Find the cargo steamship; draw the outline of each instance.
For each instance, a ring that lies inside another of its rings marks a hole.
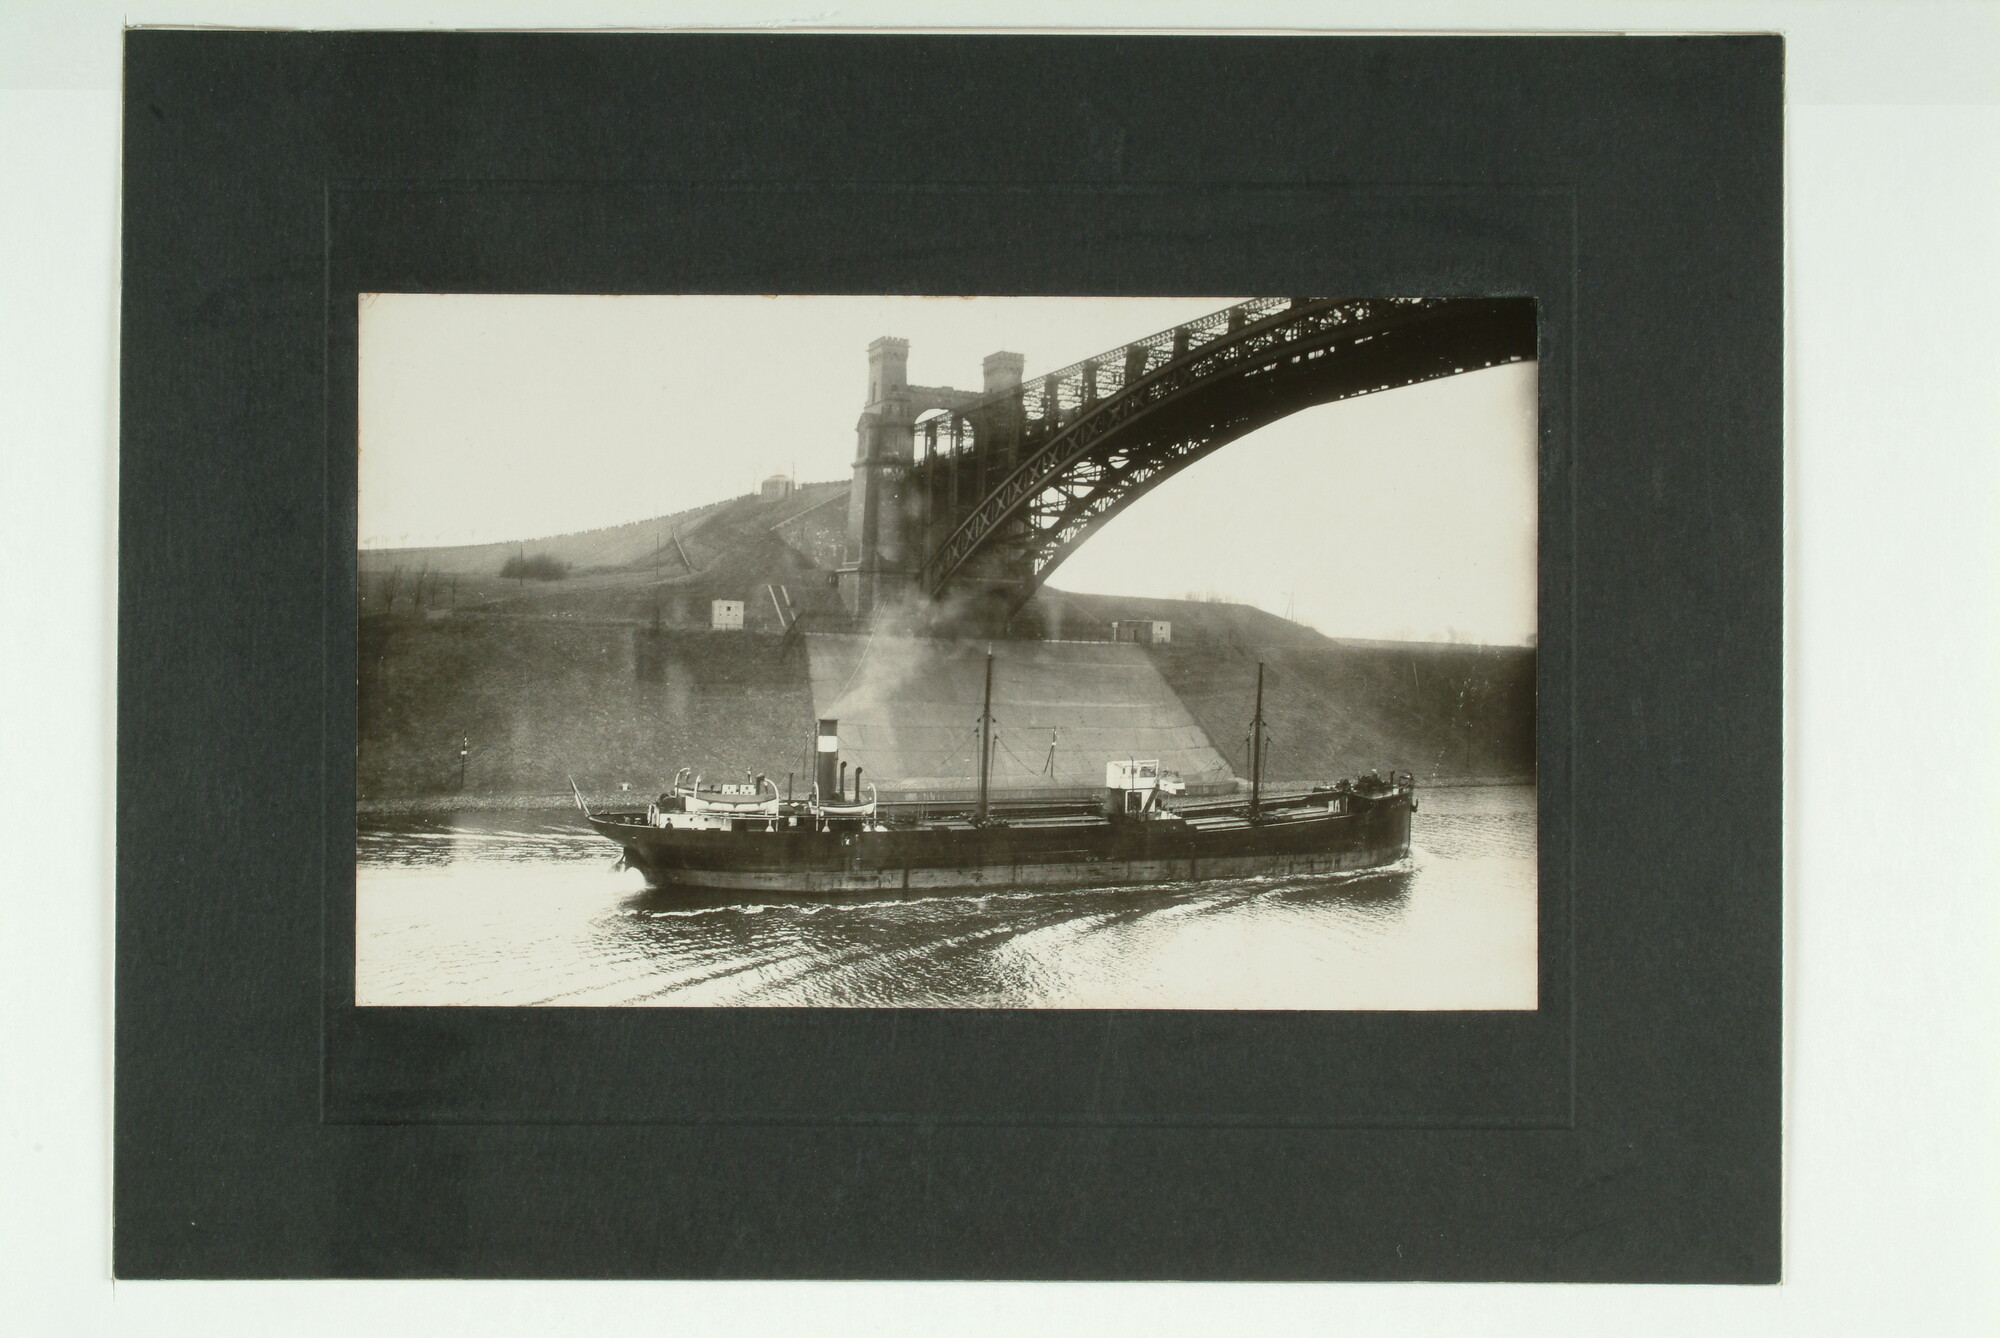
[[[1408,857],[1414,783],[1409,773],[1374,774],[1272,799],[1263,795],[1263,668],[1260,663],[1251,738],[1252,772],[1248,796],[1219,802],[1172,802],[1186,791],[1179,778],[1149,760],[1111,760],[1099,802],[1000,806],[992,802],[992,658],[989,653],[980,728],[980,774],[977,806],[887,805],[840,761],[837,720],[819,720],[813,785],[804,799],[787,799],[767,776],[741,784],[709,786],[683,769],[670,791],[645,808],[592,811],[578,792],[577,803],[591,827],[623,848],[622,864],[640,870],[654,888],[734,892],[822,893],[1025,886],[1108,886],[1270,875],[1325,874],[1384,867]]]

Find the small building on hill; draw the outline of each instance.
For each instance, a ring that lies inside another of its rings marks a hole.
[[[1130,620],[1114,620],[1112,624],[1113,640],[1119,642],[1134,642],[1142,644],[1166,644],[1172,641],[1172,625],[1170,621],[1142,619]]]
[[[781,500],[791,494],[795,487],[794,481],[789,475],[782,473],[775,473],[762,481],[759,490],[759,497],[764,500]]]
[[[716,630],[743,630],[745,623],[745,602],[741,600],[717,599],[711,602],[711,629]]]

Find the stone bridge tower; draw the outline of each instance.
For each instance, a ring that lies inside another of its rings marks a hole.
[[[996,353],[984,360],[985,391],[973,392],[944,387],[911,386],[907,380],[908,340],[884,336],[869,344],[868,396],[857,426],[857,453],[854,461],[844,559],[836,573],[845,608],[863,616],[913,596],[922,553],[916,551],[917,536],[904,483],[914,462],[916,419],[935,409],[962,410],[979,401],[984,393],[1019,385],[1024,359],[1020,354]]]
[[[893,602],[909,588],[916,555],[904,553],[902,484],[913,462],[915,406],[907,381],[908,341],[885,336],[869,344],[868,397],[857,425],[857,446],[849,504],[846,549],[837,575],[843,601],[851,613],[868,614],[879,604]]]

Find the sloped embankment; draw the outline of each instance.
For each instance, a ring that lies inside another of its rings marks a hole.
[[[362,631],[357,789],[362,800],[454,795],[459,791],[459,747],[467,739],[465,794],[566,794],[568,769],[589,794],[615,793],[623,781],[639,796],[663,787],[677,766],[692,766],[712,777],[735,779],[745,768],[782,776],[798,768],[814,727],[804,655],[783,652],[777,635],[663,630],[625,622],[465,616],[444,621],[367,619]]]
[[[993,722],[990,785],[1000,796],[1012,798],[1090,793],[1103,785],[1107,761],[1137,757],[1154,759],[1185,777],[1191,794],[1226,793],[1233,789],[1231,771],[1139,645],[1112,642],[970,641],[809,635],[814,695],[819,715],[838,718],[842,756],[879,782],[885,796],[956,800],[977,795],[979,783],[979,721],[989,649],[992,653]]]
[[[782,638],[750,577],[786,582],[809,566],[790,540],[765,570],[737,570],[773,539],[760,529],[720,546],[734,583],[704,575],[665,594],[642,582],[555,581],[506,612],[363,618],[358,783],[363,800],[446,799],[459,793],[459,740],[469,741],[463,794],[487,797],[564,794],[566,767],[592,793],[648,792],[685,764],[712,777],[800,772],[815,713],[805,642],[830,650],[840,638]],[[1247,734],[1258,658],[1267,663],[1267,711],[1273,744],[1266,775],[1275,783],[1331,779],[1377,767],[1406,769],[1423,781],[1528,777],[1534,770],[1535,651],[1524,648],[1339,641],[1244,605],[1042,592],[1030,614],[1044,637],[1101,640],[1118,617],[1171,620],[1174,642],[1142,650],[1175,698],[1237,775],[1249,773]],[[1037,775],[1046,764],[1048,729],[1058,729],[1057,770],[1080,768],[1084,721],[1021,708],[1004,715],[998,772],[1019,764]],[[753,631],[717,633],[686,626],[705,617],[709,595],[749,600]],[[822,572],[810,568],[790,591],[799,609],[827,599]],[[1155,731],[1115,749],[1147,755],[1162,751]],[[891,747],[916,762],[951,750]],[[977,707],[952,701],[969,737]],[[925,772],[951,773],[965,758],[946,757]],[[1054,696],[1092,701],[1101,684]],[[1031,700],[1050,695],[1024,682],[1010,690]],[[869,772],[888,783],[890,772],[870,759]]]
[[[1265,774],[1275,782],[1335,779],[1378,767],[1408,770],[1421,782],[1457,778],[1521,778],[1535,771],[1535,652],[1525,648],[1329,641],[1316,645],[1265,645],[1216,639],[1197,644],[1173,644],[1149,649],[1164,678],[1239,774],[1249,774],[1248,737],[1259,657],[1266,664],[1265,709],[1271,743]]]
[[[744,770],[802,773],[816,709],[804,641],[829,651],[844,638],[783,639],[773,634],[659,630],[628,620],[470,616],[436,621],[368,619],[362,637],[358,793],[366,801],[457,795],[461,737],[468,749],[463,793],[474,796],[563,795],[566,769],[592,794],[657,792],[678,765],[733,779]],[[1266,710],[1273,745],[1265,772],[1272,782],[1327,780],[1381,766],[1410,770],[1422,781],[1527,776],[1534,771],[1534,653],[1527,649],[1317,641],[1274,645],[1213,634],[1185,644],[1116,650],[1146,657],[1181,706],[1238,776],[1249,774],[1247,736],[1258,657],[1267,661]],[[1003,713],[999,771],[1042,768],[1050,724],[1061,726],[1057,760],[1061,781],[1082,784],[1082,719],[1043,718],[1055,697],[1040,680],[1009,689],[1022,699]],[[1097,738],[1095,752],[1161,753],[1156,730],[1119,747]],[[969,739],[977,702],[950,708]],[[885,783],[893,779],[887,754],[862,760]],[[924,747],[890,747],[889,753],[932,760],[927,733]],[[950,765],[928,768],[956,775],[970,766],[970,747]],[[935,733],[954,723],[941,717],[913,722]],[[1102,685],[1077,685],[1076,700],[1095,700]],[[864,731],[848,729],[859,755]]]

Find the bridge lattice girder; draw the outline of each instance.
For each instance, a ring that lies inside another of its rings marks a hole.
[[[922,540],[921,586],[936,597],[965,580],[1000,580],[1022,600],[1096,528],[1168,477],[1229,442],[1302,408],[1535,357],[1536,333],[1532,299],[1274,299],[1239,304],[918,424],[919,455],[907,491]]]

